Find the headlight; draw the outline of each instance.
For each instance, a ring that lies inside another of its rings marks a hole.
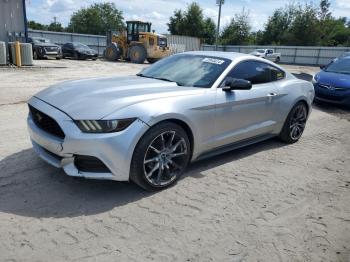
[[[312,83],[315,84],[318,82],[318,75],[316,75],[318,74],[314,75],[312,79]]]
[[[87,133],[109,133],[121,131],[125,129],[133,123],[136,119],[137,118],[128,118],[130,119],[116,120],[79,120],[75,121],[75,122],[82,132]]]

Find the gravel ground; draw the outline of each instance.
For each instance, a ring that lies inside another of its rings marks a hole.
[[[0,261],[209,261],[350,261],[350,114],[347,109],[321,105],[314,108],[302,139],[297,144],[285,145],[274,139],[193,164],[177,185],[167,190],[153,194],[143,191],[133,184],[103,181],[96,181],[71,178],[40,160],[31,149],[25,123],[27,108],[24,102],[33,94],[51,84],[65,80],[101,76],[134,74],[146,66],[100,61],[51,61],[38,61],[37,65],[47,68],[20,69],[0,69]],[[289,70],[298,74],[314,75],[318,68],[285,66]]]

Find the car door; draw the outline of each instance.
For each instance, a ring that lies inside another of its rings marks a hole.
[[[70,57],[73,56],[74,47],[72,43],[67,43],[65,49],[65,53],[66,53],[65,55]]]
[[[274,61],[274,57],[273,50],[269,49],[267,49],[265,58],[272,61],[273,59]]]
[[[271,77],[271,67],[269,64],[253,60],[249,60],[240,63],[234,67],[226,77],[238,78],[248,80],[252,82],[252,88],[249,90],[234,90],[227,92],[223,91],[221,87],[217,88],[216,99],[215,128],[215,139],[213,139],[213,147],[216,147],[240,141],[246,139],[268,134],[272,132],[276,124],[276,112],[279,107],[274,98],[278,96],[277,91],[278,90]]]

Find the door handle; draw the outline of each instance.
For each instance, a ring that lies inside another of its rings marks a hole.
[[[267,94],[267,97],[273,97],[277,96],[277,93],[271,93]]]

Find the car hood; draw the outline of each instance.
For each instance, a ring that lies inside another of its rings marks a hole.
[[[145,101],[169,97],[195,95],[204,90],[201,88],[188,87],[178,86],[176,83],[153,79],[135,76],[130,76],[126,77],[120,77],[98,78],[72,81],[60,83],[42,91],[34,96],[64,112],[72,118],[76,120],[101,119],[116,111],[131,105]]]
[[[346,88],[350,88],[350,76],[349,74],[333,73],[334,72],[320,71],[316,76],[317,82],[323,84],[330,85],[335,87]]]

